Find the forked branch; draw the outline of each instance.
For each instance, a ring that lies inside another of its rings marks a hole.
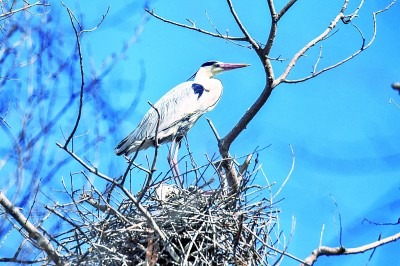
[[[79,105],[77,117],[76,121],[72,130],[65,142],[64,147],[68,147],[69,142],[72,140],[78,127],[81,118],[83,105],[84,90],[85,86],[84,69],[83,59],[81,47],[80,37],[82,33],[94,31],[104,20],[109,11],[109,7],[98,24],[92,29],[88,30],[84,30],[78,20],[70,9],[63,3],[62,4],[66,9],[68,13],[70,19],[71,25],[74,31],[77,45],[77,50],[79,57],[80,75],[81,81],[80,88]]]
[[[79,124],[82,112],[83,102],[84,87],[85,85],[84,73],[83,58],[81,49],[80,38],[80,32],[77,28],[75,24],[75,18],[72,11],[67,7],[65,6],[67,10],[75,35],[76,38],[77,48],[79,56],[79,60],[81,79],[80,91],[79,104],[78,112],[76,121],[74,126],[70,134],[66,140],[64,146],[64,147],[68,147],[68,145],[71,140],[75,134],[76,131]]]
[[[280,84],[281,82],[285,81],[287,77],[299,59],[300,57],[304,56],[307,51],[312,47],[326,38],[332,31],[337,25],[339,21],[345,17],[344,13],[348,5],[349,0],[345,0],[345,1],[340,11],[336,16],[331,22],[329,26],[325,29],[325,31],[305,45],[304,47],[297,52],[291,60],[282,74],[273,82],[272,86],[273,88]],[[318,75],[316,73],[312,75],[314,76]]]
[[[276,86],[280,83],[298,83],[306,81],[315,77],[325,72],[342,65],[347,62],[359,55],[362,52],[369,48],[375,40],[377,32],[377,21],[376,16],[392,7],[397,0],[393,0],[389,5],[382,9],[372,13],[373,27],[373,32],[371,37],[368,43],[366,43],[366,40],[360,29],[355,25],[353,25],[359,33],[361,38],[361,45],[359,49],[349,56],[342,60],[336,63],[324,68],[317,71],[315,67],[313,71],[310,75],[303,78],[290,80],[286,79],[289,73],[292,69],[300,57],[304,55],[308,49],[320,42],[326,39],[328,35],[336,25],[341,20],[346,24],[351,22],[355,17],[361,7],[363,1],[353,14],[346,16],[341,12],[342,16],[339,17],[340,14],[333,20],[328,28],[319,36],[310,42],[294,56],[285,71],[275,82],[274,86]],[[320,58],[318,57],[317,64]]]

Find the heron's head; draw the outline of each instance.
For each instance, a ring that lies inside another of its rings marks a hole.
[[[249,66],[249,64],[231,63],[225,63],[217,61],[209,61],[202,64],[201,68],[204,68],[205,70],[210,72],[212,76],[214,76],[223,72],[239,68],[241,68]]]
[[[200,68],[195,75],[196,79],[198,77],[205,77],[210,78],[214,76],[223,72],[239,68],[241,68],[249,66],[249,64],[231,63],[225,63],[217,61],[209,61],[204,63],[203,63]]]

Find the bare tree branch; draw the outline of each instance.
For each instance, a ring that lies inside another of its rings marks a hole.
[[[222,35],[215,25],[214,24],[208,15],[207,11],[205,14],[209,22],[214,29],[218,34]],[[225,39],[228,41],[232,43],[241,47],[250,48],[251,48],[251,44],[250,46],[241,44],[238,42],[233,41],[228,39]]]
[[[251,44],[254,49],[254,50],[259,51],[260,49],[260,47],[256,42],[250,35],[240,20],[234,8],[231,0],[227,0],[228,5],[230,9],[230,11],[234,18],[237,24],[241,30],[242,32],[246,37],[246,41],[247,41]]]
[[[191,26],[183,24],[170,20],[164,18],[154,13],[154,10],[149,11],[151,10],[146,9],[145,11],[151,15],[152,16],[164,22],[177,26],[192,30],[197,31],[201,33],[215,37],[224,39],[232,41],[247,41],[247,38],[245,37],[240,37],[226,36],[219,33],[213,33],[194,26]]]
[[[300,79],[290,80],[286,79],[286,78],[300,57],[304,55],[308,49],[327,38],[328,34],[330,33],[340,20],[345,20],[344,23],[349,23],[355,16],[361,6],[363,1],[354,13],[350,17],[344,15],[344,12],[347,7],[348,0],[344,4],[341,11],[335,18],[324,32],[316,38],[310,42],[297,53],[293,58],[282,75],[274,82],[273,86],[276,87],[280,82],[287,83],[299,83],[313,78],[325,72],[342,65],[348,61],[349,61],[370,47],[374,41],[376,37],[377,31],[377,23],[376,16],[392,7],[397,0],[392,1],[389,5],[382,9],[372,13],[373,25],[373,33],[371,38],[367,44],[365,44],[366,41],[360,29],[355,25],[353,25],[357,30],[360,34],[362,40],[362,44],[360,48],[355,52],[346,58],[330,66],[324,68],[318,71],[313,71],[311,75]]]
[[[290,72],[295,65],[299,59],[301,57],[312,47],[321,41],[325,39],[332,30],[336,27],[338,22],[343,18],[344,18],[344,12],[346,9],[348,5],[349,0],[345,0],[345,1],[340,11],[332,21],[325,31],[305,45],[299,52],[297,52],[287,66],[284,72],[273,82],[272,86],[273,88],[280,84],[280,83],[285,81]],[[308,78],[304,79],[306,80],[319,74],[318,72],[313,75],[312,75]],[[350,59],[346,60],[347,61]]]
[[[274,198],[276,198],[282,190],[291,176],[293,172],[295,165],[295,156],[293,148],[291,144],[288,146],[290,146],[292,158],[292,165],[290,170],[287,176],[282,184],[278,190],[273,197]]]
[[[364,3],[364,0],[361,0],[359,5],[356,9],[351,15],[345,16],[345,18],[343,20],[344,23],[350,23],[356,16],[357,18],[358,13],[362,7]]]
[[[11,203],[2,191],[0,191],[0,202],[1,206],[5,209],[7,213],[13,217],[18,223],[28,234],[30,239],[35,245],[39,249],[43,250],[47,254],[49,259],[57,265],[65,265],[61,257],[51,243],[48,238],[43,235],[22,213],[20,210]]]
[[[223,157],[227,156],[227,153],[232,143],[247,126],[249,123],[263,106],[271,94],[272,88],[268,82],[260,95],[250,108],[246,110],[244,114],[232,129],[219,143],[219,148],[220,152]]]
[[[290,0],[281,10],[277,16],[277,21],[279,21],[283,16],[297,1],[298,0]]]
[[[389,104],[393,103],[393,105],[394,103],[396,107],[400,109],[400,105],[398,104],[391,98],[389,101]]]
[[[277,30],[278,16],[274,5],[273,0],[268,0],[267,2],[269,7],[271,20],[271,24],[269,33],[267,41],[265,46],[263,50],[263,54],[268,56],[271,50],[276,36]]]
[[[76,121],[72,131],[66,140],[64,146],[66,148],[73,137],[78,127],[81,116],[83,104],[83,98],[85,82],[84,73],[83,58],[81,49],[80,38],[80,33],[77,29],[74,22],[74,16],[71,10],[66,6],[62,3],[67,10],[68,14],[70,18],[71,24],[75,33],[76,40],[79,57],[80,72],[81,80],[80,92],[79,103],[79,107]],[[78,24],[80,27],[79,23]],[[72,149],[73,151],[73,146]]]
[[[109,5],[107,9],[98,23],[94,28],[87,30],[83,29],[79,21],[75,16],[71,10],[62,1],[62,4],[66,9],[70,18],[70,21],[75,34],[77,47],[79,58],[80,74],[81,80],[79,100],[79,105],[77,117],[75,124],[70,134],[66,140],[64,146],[67,147],[69,143],[73,138],[78,127],[80,120],[82,112],[83,104],[83,100],[85,84],[84,70],[83,57],[81,47],[80,37],[82,33],[87,32],[91,32],[97,29],[103,22],[109,11],[110,7]],[[75,24],[75,23],[79,26],[79,31]],[[72,149],[73,151],[73,146]]]
[[[0,14],[0,19],[4,19],[6,17],[10,16],[14,14],[22,11],[27,10],[35,6],[50,6],[50,4],[43,3],[39,1],[36,2],[32,4],[28,4],[25,6],[21,8],[13,10],[11,8],[10,11]]]
[[[397,241],[400,237],[400,233],[398,233],[393,235],[377,241],[358,247],[353,248],[335,247],[330,247],[322,246],[314,250],[310,256],[305,259],[303,264],[300,265],[304,266],[311,266],[317,261],[318,257],[323,256],[347,255],[362,253],[367,251],[389,243]]]
[[[212,131],[213,131],[214,135],[219,143],[220,139],[221,141],[221,139],[218,132],[212,122],[211,119],[207,118],[206,119],[210,126]]]

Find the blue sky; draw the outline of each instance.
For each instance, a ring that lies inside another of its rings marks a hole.
[[[288,250],[299,258],[305,258],[319,244],[321,229],[324,224],[322,245],[339,246],[338,211],[341,215],[343,230],[342,243],[347,247],[359,246],[376,240],[381,232],[383,238],[397,231],[399,226],[372,226],[361,222],[366,218],[379,222],[396,222],[399,216],[400,158],[400,109],[389,103],[390,98],[400,103],[400,95],[390,88],[390,84],[400,80],[399,50],[400,22],[398,18],[400,8],[397,3],[392,9],[378,16],[377,38],[370,48],[346,64],[308,81],[298,84],[282,84],[275,89],[267,103],[231,147],[231,153],[238,156],[246,155],[258,147],[268,147],[259,154],[264,170],[270,182],[277,182],[276,191],[289,173],[292,161],[289,143],[293,147],[296,160],[294,172],[281,194],[281,227],[289,235],[293,216],[296,220],[296,228]],[[221,135],[225,135],[259,95],[265,84],[264,72],[258,58],[253,50],[161,22],[148,16],[143,20],[143,3],[99,1],[95,4],[83,3],[78,6],[71,1],[66,1],[72,10],[82,8],[84,25],[94,26],[110,4],[110,11],[103,23],[96,31],[85,34],[82,41],[87,77],[93,77],[93,69],[99,69],[110,52],[118,51],[129,38],[136,36],[126,55],[103,81],[101,92],[122,112],[127,109],[137,91],[143,68],[146,76],[140,102],[129,120],[124,121],[114,135],[107,137],[101,148],[107,156],[96,157],[99,163],[112,162],[115,175],[125,164],[124,159],[114,156],[112,151],[117,142],[133,130],[149,107],[146,101],[155,102],[170,89],[190,77],[203,62],[210,60],[249,63],[250,67],[223,74],[218,77],[224,84],[224,94],[217,107],[204,117],[210,117]],[[314,0],[297,2],[280,23],[277,37],[271,56],[289,58],[309,41],[327,27],[340,8],[341,2],[332,1],[328,3]],[[231,35],[241,36],[225,2],[219,1],[156,1],[149,4],[160,16],[185,24],[187,17],[198,26],[213,31],[204,12],[222,33],[228,30]],[[339,24],[339,31],[323,43],[323,56],[319,67],[326,66],[345,57],[360,47],[361,41],[355,27]],[[233,2],[246,28],[257,41],[265,44],[269,27],[268,11],[265,1],[252,1],[244,3]],[[217,143],[206,121],[203,117],[189,133],[188,138],[195,156],[201,162],[206,162],[205,153],[212,155],[218,152]],[[355,21],[367,39],[371,37],[372,18],[371,12],[387,5],[389,1],[367,2]],[[390,265],[397,260],[400,249],[399,243],[393,243],[377,251],[370,265]],[[310,73],[320,48],[316,47],[300,60],[289,77],[298,78]],[[368,258],[369,254],[335,258],[320,258],[316,265],[365,265]],[[274,62],[275,74],[279,76],[287,62]],[[164,160],[167,148],[162,147],[160,172],[167,166]],[[287,257],[281,265],[298,265]],[[64,11],[65,24],[64,28],[67,33],[71,29]],[[140,154],[139,160],[145,161],[144,154],[152,154],[150,150]],[[359,4],[352,1],[349,10]],[[73,40],[72,34],[64,37]]]
[[[378,16],[378,33],[374,44],[369,49],[353,60],[312,80],[299,84],[283,84],[279,86],[257,116],[232,146],[231,153],[240,156],[251,152],[257,147],[271,146],[261,152],[261,159],[265,173],[271,182],[276,181],[278,189],[290,170],[292,158],[289,143],[293,146],[296,158],[295,170],[280,196],[286,199],[281,202],[281,226],[289,235],[292,216],[296,218],[296,230],[288,250],[303,259],[319,244],[322,225],[324,224],[323,245],[339,246],[338,234],[339,230],[338,211],[341,215],[343,228],[343,244],[347,247],[359,246],[376,240],[381,232],[383,237],[395,232],[397,227],[381,227],[362,224],[364,217],[379,222],[397,222],[399,211],[398,197],[400,166],[400,140],[397,135],[400,130],[400,109],[389,103],[390,98],[400,102],[399,95],[389,87],[391,83],[400,80],[398,61],[400,57],[398,4],[390,10]],[[254,51],[231,43],[177,27],[150,18],[124,60],[110,76],[119,86],[104,89],[122,111],[135,89],[123,85],[138,82],[141,61],[146,69],[146,81],[140,104],[129,121],[123,123],[115,139],[117,141],[132,131],[148,108],[147,101],[154,102],[169,89],[190,77],[202,62],[212,59],[228,62],[250,63],[251,67],[219,76],[224,85],[224,94],[218,106],[209,114],[205,115],[211,119],[221,135],[226,134],[263,89],[265,79],[262,67]],[[278,34],[271,56],[289,58],[312,38],[325,29],[341,6],[341,2],[324,3],[317,1],[305,3],[299,1],[280,23]],[[205,12],[221,32],[229,31],[231,35],[242,36],[229,13],[226,2],[204,1],[164,1],[149,4],[158,15],[186,24],[186,18],[194,21],[196,25],[212,31]],[[107,54],[109,48],[117,47],[131,35],[140,17],[126,17],[120,24],[108,25],[107,18],[100,29],[88,36],[95,62],[100,62],[102,53]],[[321,68],[345,57],[362,45],[355,27],[340,25],[339,31],[323,44],[323,57],[320,63]],[[236,9],[244,24],[255,39],[265,44],[268,31],[268,12],[266,3],[253,2],[244,4],[235,2]],[[199,160],[205,160],[204,153],[212,154],[217,152],[216,142],[204,118],[200,120],[188,135],[190,145]],[[372,11],[384,7],[388,1],[367,3],[356,21],[366,38],[371,38]],[[369,254],[339,258],[321,258],[316,265],[365,265],[368,258]],[[388,265],[395,260],[400,248],[398,244],[394,243],[375,253],[372,264]],[[290,77],[300,77],[310,72],[319,52],[317,47],[300,60]],[[276,76],[286,67],[286,62],[274,62]],[[112,2],[110,17],[120,7]],[[287,258],[282,265],[298,265]],[[125,164],[122,159],[110,157],[121,165]],[[107,6],[106,2],[95,11],[100,12]],[[112,139],[108,144],[112,148],[115,143]],[[335,207],[334,200],[338,203],[339,209]]]

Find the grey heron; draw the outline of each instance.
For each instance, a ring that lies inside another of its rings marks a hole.
[[[216,61],[208,61],[201,65],[199,69],[189,80],[193,78],[193,81],[187,81],[180,84],[173,88],[162,97],[150,108],[134,131],[121,141],[114,150],[118,156],[123,155],[127,156],[132,153],[137,151],[146,149],[156,145],[155,137],[157,136],[158,144],[162,144],[166,142],[171,142],[171,145],[168,157],[168,161],[174,174],[179,177],[179,172],[177,164],[177,158],[180,145],[182,139],[203,114],[213,109],[219,101],[222,94],[223,88],[221,81],[213,77],[225,71],[248,66],[248,64],[225,63]],[[158,122],[158,131],[156,135],[157,124]]]

